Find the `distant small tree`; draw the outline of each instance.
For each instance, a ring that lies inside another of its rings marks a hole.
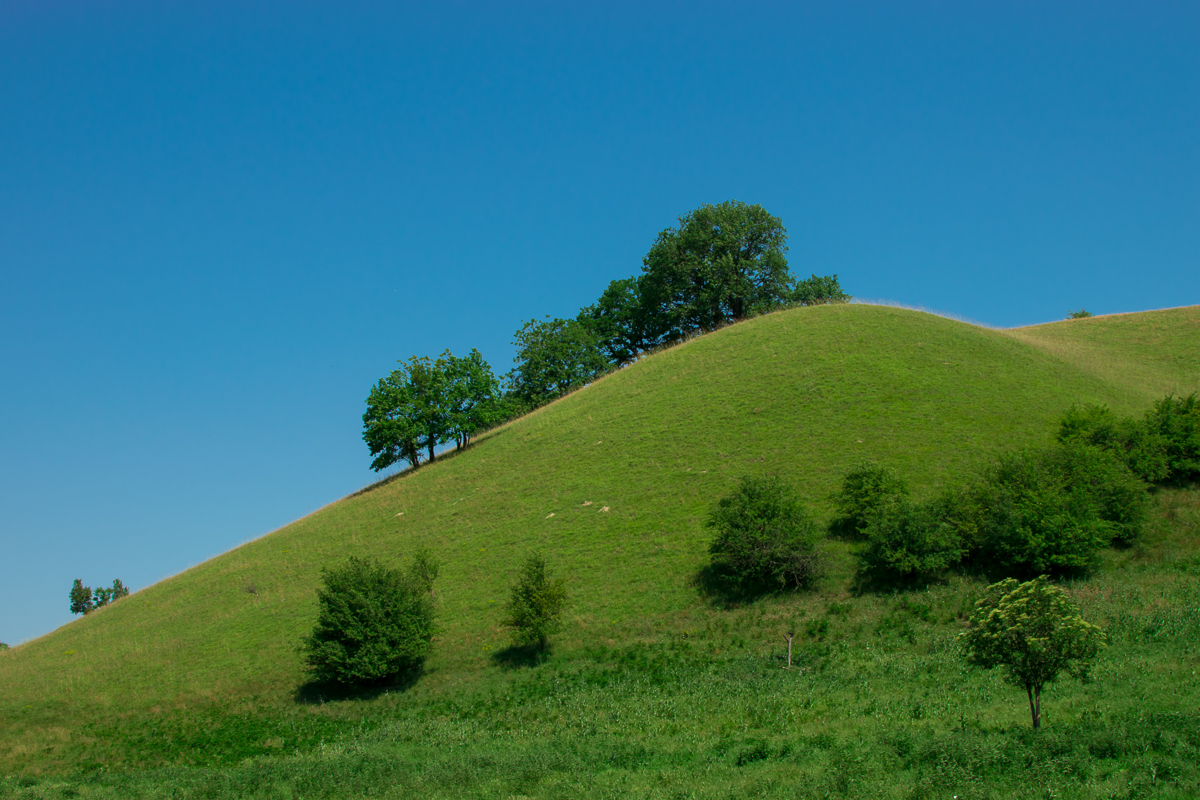
[[[797,280],[791,294],[792,302],[805,306],[842,303],[848,302],[853,298],[841,290],[837,275],[818,276],[813,273],[809,279]]]
[[[530,553],[523,564],[516,583],[512,588],[503,624],[511,629],[514,645],[537,644],[542,653],[546,651],[549,637],[560,629],[561,617],[567,598],[565,580],[552,575],[544,557],[537,553]]]
[[[781,588],[806,586],[819,574],[820,562],[817,546],[819,532],[816,524],[791,486],[776,476],[745,476],[731,494],[720,499],[711,511],[705,525],[716,534],[709,548],[714,562],[725,567],[745,585],[762,584]]]
[[[112,602],[128,595],[129,591],[119,579],[115,579],[111,587],[104,587],[94,590],[94,607],[99,608],[107,605]]]
[[[1092,317],[1092,313],[1081,307],[1079,310],[1069,312],[1067,316],[1071,319],[1078,319]]]
[[[967,631],[958,636],[968,663],[987,669],[1002,667],[1006,681],[1027,691],[1033,728],[1038,729],[1041,723],[1040,696],[1045,685],[1064,672],[1085,680],[1090,662],[1105,644],[1105,637],[1100,628],[1083,620],[1076,607],[1061,588],[1051,585],[1045,575],[1023,584],[1011,578],[989,586],[984,597],[977,603]]]
[[[85,614],[89,612],[93,609],[93,594],[91,588],[82,585],[81,579],[75,579],[70,592],[70,610],[72,614]]]
[[[351,557],[344,565],[322,570],[323,585],[317,590],[318,616],[312,633],[305,639],[303,647],[310,672],[318,681],[331,681],[347,685],[373,685],[385,682],[420,666],[430,651],[434,628],[434,612],[428,584],[413,578],[415,570],[407,572],[387,567],[376,560]]]

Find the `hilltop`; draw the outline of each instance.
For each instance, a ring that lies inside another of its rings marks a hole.
[[[1106,403],[1121,414],[1139,414],[1163,394],[1200,392],[1200,307],[1068,321],[1010,331],[993,331],[915,311],[866,305],[829,305],[777,312],[717,331],[634,363],[550,405],[482,436],[465,450],[392,478],[0,656],[0,715],[5,721],[0,757],[3,772],[49,773],[79,768],[84,762],[151,764],[180,758],[181,750],[144,733],[158,726],[180,732],[200,718],[219,729],[233,719],[292,720],[308,700],[298,640],[311,628],[321,567],[353,555],[371,555],[394,563],[424,545],[445,563],[436,588],[440,630],[425,676],[399,700],[359,700],[383,708],[401,701],[408,709],[492,690],[507,679],[493,656],[507,644],[498,610],[520,559],[529,549],[541,550],[570,581],[572,604],[555,659],[594,658],[598,649],[625,651],[725,624],[694,579],[707,559],[703,518],[711,503],[745,473],[785,475],[827,518],[830,494],[846,470],[868,457],[906,474],[917,495],[929,495],[1004,448],[1048,442],[1055,421],[1072,402]],[[783,614],[814,614],[846,599],[850,567],[846,544],[829,544],[833,569],[812,596],[769,598],[749,612],[759,621]],[[350,718],[378,719],[362,706],[332,707],[303,717],[312,741]],[[270,751],[275,722],[264,722],[231,757]],[[864,600],[864,614],[882,615],[880,600]],[[945,602],[966,598],[970,587],[955,585]]]

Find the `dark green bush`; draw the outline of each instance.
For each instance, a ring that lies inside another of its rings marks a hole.
[[[1121,459],[1137,476],[1151,483],[1162,482],[1169,477],[1171,470],[1166,439],[1143,421],[1115,415],[1107,406],[1087,404],[1070,407],[1062,418],[1057,436],[1059,442],[1065,444],[1083,444],[1109,451]]]
[[[517,581],[512,588],[503,624],[512,629],[514,645],[537,644],[542,652],[546,650],[549,637],[560,629],[561,616],[567,597],[565,581],[552,575],[546,561],[540,554],[530,553],[523,564]]]
[[[433,608],[427,585],[410,573],[387,567],[375,560],[351,557],[343,566],[322,570],[323,586],[318,589],[318,618],[312,633],[304,642],[307,663],[315,680],[362,686],[383,683],[420,667],[430,650],[434,631]]]
[[[963,551],[959,534],[945,518],[938,504],[914,504],[902,495],[892,495],[884,498],[871,512],[866,529],[866,546],[859,554],[861,571],[869,580],[895,582],[925,581],[938,578],[962,558]]]
[[[1200,398],[1193,394],[1183,398],[1168,396],[1159,401],[1141,420],[1119,417],[1106,407],[1095,405],[1074,406],[1067,411],[1061,421],[1058,436],[1060,442],[1077,442],[1095,446],[1115,453],[1143,480],[1154,483],[1193,481],[1200,479]]]
[[[1176,481],[1194,481],[1200,479],[1200,398],[1193,394],[1183,398],[1169,396],[1158,402],[1145,416],[1145,425],[1149,436],[1160,438],[1163,442],[1169,473],[1166,479]]]
[[[1044,573],[1064,574],[1089,570],[1099,550],[1113,542],[1128,544],[1139,536],[1146,511],[1145,487],[1115,455],[1100,449],[1077,444],[1039,450],[1026,450],[1003,455],[985,469],[973,486],[944,498],[946,520],[955,526],[968,549],[972,561],[989,572],[1006,576],[1029,577]]]
[[[746,476],[732,494],[719,500],[704,524],[716,534],[709,548],[714,564],[725,569],[745,584],[758,584],[781,588],[806,586],[819,574],[820,560],[816,545],[819,538],[818,527],[790,486],[776,476],[755,477]]]
[[[841,489],[832,496],[838,515],[831,528],[837,533],[853,538],[861,538],[865,535],[871,513],[883,502],[890,498],[908,496],[908,489],[904,480],[890,469],[872,461],[864,461],[843,477]]]

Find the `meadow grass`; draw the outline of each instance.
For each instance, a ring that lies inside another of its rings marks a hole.
[[[386,796],[604,795],[686,796],[816,794],[920,796],[956,782],[987,792],[1026,792],[1027,786],[1003,779],[1005,764],[1030,763],[1077,797],[1107,796],[1104,788],[1142,786],[1144,764],[1159,794],[1196,777],[1181,765],[1197,747],[1196,731],[1171,710],[1197,706],[1194,687],[1197,560],[1194,493],[1161,492],[1152,533],[1137,548],[1108,554],[1099,576],[1074,588],[1124,637],[1105,654],[1093,685],[1057,685],[1047,700],[1048,737],[1028,738],[1021,695],[989,674],[966,671],[951,644],[979,586],[964,578],[906,596],[851,596],[852,546],[829,541],[830,572],[814,592],[731,604],[706,599],[696,581],[708,558],[702,521],[710,504],[747,472],[774,472],[796,483],[827,518],[830,493],[848,468],[868,456],[898,469],[921,496],[955,481],[1001,448],[1049,442],[1055,419],[1073,402],[1105,402],[1120,413],[1140,413],[1169,386],[1180,394],[1197,385],[1196,339],[1166,329],[1195,325],[1195,309],[1147,324],[1113,317],[1020,331],[992,331],[900,308],[832,306],[773,313],[649,357],[481,438],[465,451],[380,484],[0,656],[1,793],[33,797],[68,791],[94,796]],[[306,685],[298,641],[312,627],[320,568],[354,554],[396,561],[426,545],[445,561],[435,592],[441,630],[424,674],[410,686],[343,698]],[[535,548],[568,578],[573,600],[549,661],[529,668],[506,657],[500,609],[520,559]],[[797,669],[781,670],[782,630],[801,629]],[[1118,728],[1130,733],[1103,759],[1088,741]],[[1138,753],[1151,729],[1171,732],[1174,751],[1156,740]],[[1054,764],[1072,757],[1082,766],[1060,780]]]

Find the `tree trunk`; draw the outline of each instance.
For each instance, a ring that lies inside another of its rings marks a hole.
[[[1032,726],[1035,730],[1040,728],[1040,685],[1027,684],[1027,692],[1028,694],[1032,719]]]

